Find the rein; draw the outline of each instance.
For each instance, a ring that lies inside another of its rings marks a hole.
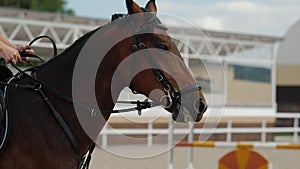
[[[17,65],[11,64],[11,66],[19,72],[15,77],[20,76],[18,75],[23,75],[34,81],[35,85],[14,84],[0,81],[0,84],[6,86],[17,88],[29,89],[38,90],[38,89],[43,87],[44,86],[49,89],[59,97],[64,100],[70,102],[68,103],[73,103],[80,107],[89,111],[92,113],[96,113],[95,112],[99,113],[103,112],[104,113],[112,113],[114,114],[119,113],[123,113],[138,110],[140,115],[142,110],[154,107],[160,106],[161,104],[157,102],[151,102],[147,99],[143,101],[117,101],[117,103],[124,104],[129,104],[138,105],[135,107],[131,108],[114,110],[110,111],[106,110],[99,110],[92,108],[89,107],[83,104],[64,94],[58,90],[45,83],[44,82],[37,79],[35,73],[38,67],[33,65],[29,62],[25,60],[25,62],[33,67],[30,68],[25,70],[21,70]],[[32,44],[40,39],[45,38],[49,39],[51,41],[53,48],[53,56],[54,58],[57,54],[57,47],[54,41],[51,37],[47,36],[39,36],[35,38],[29,43],[29,46],[33,45]],[[38,59],[42,63],[46,62],[42,59],[42,58],[37,55],[33,54],[27,54],[25,50],[20,52],[20,56],[23,58],[34,58]],[[25,72],[31,72],[31,76],[28,74]]]
[[[77,157],[78,163],[78,169],[88,169],[90,162],[92,153],[95,147],[95,143],[94,142],[90,144],[88,152],[86,156],[81,157],[77,140],[69,126],[65,121],[58,111],[53,105],[46,94],[44,93],[43,88],[46,87],[57,96],[66,101],[70,103],[75,104],[86,110],[90,112],[91,117],[95,117],[95,113],[123,113],[137,110],[139,115],[141,116],[142,110],[162,105],[161,103],[151,102],[147,100],[142,101],[136,100],[138,101],[119,101],[116,103],[127,104],[132,104],[136,105],[136,107],[124,109],[108,111],[91,108],[74,100],[70,97],[64,94],[58,90],[43,82],[37,79],[35,72],[37,68],[25,60],[25,62],[34,67],[32,67],[26,70],[22,70],[14,64],[10,65],[15,68],[18,72],[13,78],[19,78],[22,76],[26,77],[32,80],[33,84],[16,84],[9,82],[0,82],[0,84],[11,87],[15,88],[19,88],[32,90],[37,92],[41,96],[45,102],[49,107],[54,117],[57,121],[63,130],[70,142]],[[56,46],[54,42],[50,37],[46,36],[41,36],[36,38],[31,42],[29,46],[36,41],[42,38],[48,38],[52,43],[54,51],[54,56],[58,55],[57,54],[57,50]],[[36,55],[32,54],[28,54],[24,51],[20,52],[21,57],[25,58],[26,57],[39,59],[43,63],[44,63],[43,59]],[[30,75],[25,72],[31,72],[31,75]]]

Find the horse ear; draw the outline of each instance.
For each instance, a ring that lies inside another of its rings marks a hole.
[[[111,20],[112,21],[113,21],[119,18],[119,15],[117,14],[113,14]]]
[[[125,14],[113,14],[111,20],[112,21],[116,20],[125,16]]]
[[[151,0],[147,3],[146,7],[145,7],[148,12],[152,12],[155,13],[156,16],[157,10],[157,6],[156,8],[155,0]]]
[[[128,14],[143,13],[143,12],[142,8],[138,5],[132,0],[126,0],[126,4],[128,12]]]

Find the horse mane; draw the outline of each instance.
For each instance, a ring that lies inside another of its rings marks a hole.
[[[77,53],[79,54],[82,49],[84,45],[93,34],[97,31],[103,27],[99,27],[95,29],[83,35],[83,36],[76,40],[76,41],[63,51],[57,55],[50,59],[46,62],[37,67],[38,70],[40,68],[46,66],[51,63],[63,58],[64,57],[70,55],[74,55],[71,57],[76,57],[74,56],[76,52],[73,51],[78,51]]]

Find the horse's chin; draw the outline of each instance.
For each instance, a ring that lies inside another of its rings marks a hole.
[[[196,117],[192,117],[192,116],[189,110],[188,110],[184,105],[178,113],[177,114],[179,115],[175,116],[176,112],[171,113],[174,115],[172,117],[175,122],[183,123],[194,122],[192,123],[196,122],[200,122],[201,118],[202,120],[203,114],[201,113],[196,113],[198,114],[194,116]]]

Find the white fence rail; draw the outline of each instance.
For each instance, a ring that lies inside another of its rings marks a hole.
[[[173,169],[174,159],[174,154],[173,150],[176,146],[181,146],[188,147],[187,165],[187,169],[194,169],[193,164],[193,149],[196,147],[228,148],[237,148],[241,147],[246,148],[256,148],[263,149],[261,148],[271,149],[300,149],[299,137],[300,129],[299,125],[300,113],[278,113],[272,116],[265,116],[255,117],[256,119],[260,119],[260,127],[233,127],[233,124],[237,119],[248,118],[250,117],[230,116],[225,116],[222,118],[226,119],[226,127],[220,128],[194,128],[194,126],[191,122],[186,128],[174,128],[174,124],[171,117],[169,121],[168,128],[153,128],[153,122],[149,122],[147,128],[136,128],[132,129],[128,128],[111,129],[106,126],[102,131],[101,135],[102,139],[102,145],[104,148],[108,146],[108,137],[114,135],[147,135],[147,146],[149,147],[153,146],[153,136],[157,134],[162,135],[167,135],[168,141],[167,146],[169,147],[168,156],[168,169]],[[226,134],[226,142],[194,142],[194,134],[213,134]],[[244,142],[232,142],[232,135],[235,134],[254,134],[252,133],[260,134],[261,138],[260,142],[249,142],[248,140],[244,140]],[[289,127],[268,127],[268,120],[273,119],[279,119],[277,118],[286,119],[293,119],[293,126]],[[291,139],[283,143],[281,142],[267,142],[267,134],[277,134],[279,133],[290,133]],[[174,139],[176,135],[180,135],[185,134],[187,135],[187,142],[180,143],[177,145],[176,144]]]
[[[260,127],[232,127],[235,120],[246,118],[250,117],[230,116],[223,116],[224,119],[226,119],[226,127],[214,128],[208,128],[210,127],[202,128],[194,128],[192,123],[185,128],[174,128],[173,123],[171,119],[169,121],[168,128],[153,128],[153,122],[151,121],[147,124],[147,128],[108,128],[106,125],[103,129],[101,133],[102,146],[105,147],[109,146],[108,139],[109,136],[124,135],[147,135],[147,146],[153,146],[153,135],[165,135],[169,137],[168,143],[169,145],[174,142],[173,138],[177,135],[189,135],[188,138],[190,138],[196,134],[226,134],[226,142],[231,142],[233,134],[260,134],[261,139],[259,140],[262,142],[267,142],[267,134],[284,134],[288,133],[291,139],[287,141],[293,143],[297,143],[300,141],[299,138],[300,129],[299,125],[300,113],[278,113],[273,116],[269,116],[251,117],[257,119],[256,124],[259,119],[260,121]],[[286,119],[293,119],[293,126],[288,127],[284,127],[268,126],[268,119],[279,119],[277,118]],[[248,141],[247,139],[243,141]]]

